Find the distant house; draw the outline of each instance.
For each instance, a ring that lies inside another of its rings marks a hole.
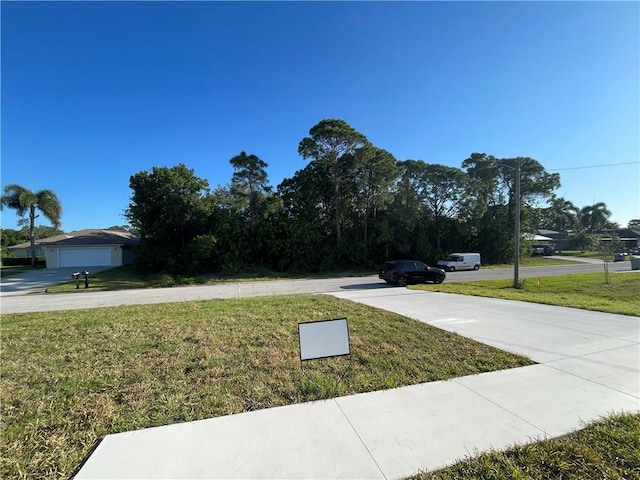
[[[559,237],[559,233],[554,231],[548,230],[537,230],[536,234],[528,233],[523,234],[523,239],[529,241],[537,242],[546,243],[550,244],[556,241]]]
[[[638,251],[640,248],[640,230],[636,229],[620,228],[622,229],[607,229],[596,232],[601,242],[610,242],[615,239],[620,242],[623,248],[630,251]],[[569,232],[559,232],[551,230],[539,229],[537,232],[537,236],[543,236],[550,242],[559,242],[567,238]]]
[[[55,268],[70,267],[85,268],[96,266],[116,267],[133,263],[134,259],[133,247],[139,243],[138,238],[129,232],[118,230],[84,229],[43,239],[36,240],[36,255],[45,258],[47,268]],[[8,247],[16,257],[31,257],[30,243],[24,243]]]
[[[538,237],[539,236],[545,237],[546,240],[552,241],[556,241],[561,240],[567,238],[567,232],[560,232],[552,230],[546,229],[541,229],[537,230]]]
[[[615,238],[619,241],[626,250],[633,251],[638,251],[640,248],[640,230],[624,228],[621,229],[607,230],[600,233],[603,235],[602,240],[606,241]]]

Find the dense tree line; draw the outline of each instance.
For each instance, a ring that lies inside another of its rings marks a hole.
[[[10,246],[30,242],[30,227],[23,227],[19,230],[13,229],[1,229],[0,239],[2,250],[2,257],[11,257],[12,255],[6,247]],[[35,226],[34,231],[34,239],[35,241],[64,233],[59,228],[47,226]]]
[[[172,167],[158,167],[132,175],[129,183],[133,192],[126,214],[133,230],[140,234],[139,266],[146,271],[156,271],[201,273],[225,269],[229,270],[258,265],[282,271],[294,269],[317,270],[347,267],[374,267],[390,257],[415,257],[432,263],[450,251],[479,251],[487,263],[513,261],[513,229],[515,214],[515,172],[520,171],[521,212],[522,232],[534,232],[538,227],[566,231],[579,227],[586,232],[606,227],[610,213],[602,203],[583,211],[553,194],[560,186],[560,175],[547,172],[537,160],[526,157],[499,159],[483,153],[473,153],[457,168],[414,160],[397,160],[393,154],[371,144],[364,135],[339,119],[325,119],[314,126],[300,142],[298,151],[307,164],[273,190],[269,185],[266,162],[255,155],[243,152],[229,160],[235,171],[228,185],[213,187],[183,164]]]

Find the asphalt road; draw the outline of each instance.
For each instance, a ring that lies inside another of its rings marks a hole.
[[[398,288],[384,283],[375,275],[359,277],[347,277],[324,279],[305,279],[268,281],[199,286],[113,291],[93,291],[82,288],[73,292],[52,294],[44,292],[43,285],[36,290],[23,290],[17,289],[12,292],[5,292],[5,287],[3,282],[0,310],[2,314],[106,307],[123,305],[146,304],[200,300],[250,297],[308,293],[323,293],[356,290]],[[603,271],[603,262],[597,261],[588,263],[558,266],[526,267],[519,270],[520,279],[576,273],[599,272]],[[478,271],[458,272],[447,273],[447,282],[461,282],[473,280],[485,280],[513,278],[513,269],[482,269]],[[608,263],[609,272],[631,272],[630,261]]]

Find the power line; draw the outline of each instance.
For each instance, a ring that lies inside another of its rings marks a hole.
[[[614,166],[631,165],[640,165],[640,162],[628,162],[628,163],[606,164],[588,166],[574,167],[552,169],[548,170],[552,172],[555,171],[560,171],[569,170],[584,169],[597,168]]]

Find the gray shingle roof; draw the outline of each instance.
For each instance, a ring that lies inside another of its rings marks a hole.
[[[35,245],[58,246],[80,246],[103,245],[135,245],[139,243],[139,239],[136,236],[129,232],[118,230],[84,229],[37,240]],[[30,247],[30,243],[17,244],[7,248],[26,248]]]

